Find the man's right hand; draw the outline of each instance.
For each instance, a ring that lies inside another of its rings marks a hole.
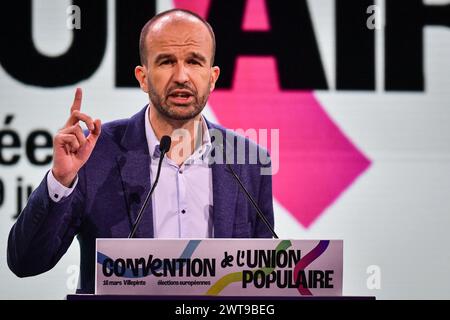
[[[79,170],[86,162],[89,158],[101,133],[101,123],[99,119],[94,120],[89,116],[80,112],[82,97],[82,89],[77,87],[73,104],[71,108],[71,115],[64,127],[57,134],[54,138],[53,145],[53,163],[52,172],[54,177],[64,186],[69,187],[75,179]],[[89,135],[85,137],[78,121],[83,121],[86,125],[89,131]]]

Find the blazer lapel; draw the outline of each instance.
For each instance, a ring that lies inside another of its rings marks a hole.
[[[141,208],[146,196],[150,189],[150,164],[151,160],[148,150],[148,145],[145,134],[145,121],[147,106],[133,117],[132,117],[122,139],[121,144],[125,151],[116,158],[120,171],[130,222],[130,232],[132,226],[135,222],[139,211]],[[153,216],[151,198],[147,205],[136,233],[136,237],[143,238],[151,238],[154,236],[153,227]]]
[[[237,205],[238,188],[237,184],[225,163],[225,156],[224,158],[223,164],[215,163],[211,165],[213,185],[213,214],[214,236],[216,238],[231,238],[233,235],[234,223],[236,211],[238,210]],[[216,130],[221,133],[221,137],[225,138],[225,132],[222,128],[210,123],[207,121],[208,128]],[[215,136],[216,139],[212,141],[212,156],[215,156],[214,151],[221,149],[216,140],[220,137]],[[238,166],[232,164],[233,168],[236,172],[240,172]],[[226,146],[223,142],[224,148],[224,155],[226,151]]]

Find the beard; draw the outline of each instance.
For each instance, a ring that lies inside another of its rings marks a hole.
[[[184,121],[192,119],[201,113],[205,106],[209,96],[210,88],[210,83],[205,94],[201,95],[192,86],[185,84],[178,84],[170,86],[163,95],[158,94],[154,89],[154,87],[150,81],[148,83],[149,93],[149,97],[152,104],[162,115],[172,120]],[[170,103],[168,100],[172,91],[177,89],[188,90],[191,92],[193,100],[190,104],[178,104]]]

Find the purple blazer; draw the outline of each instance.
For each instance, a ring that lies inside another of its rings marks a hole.
[[[77,293],[93,293],[96,261],[95,252],[95,238],[126,238],[150,187],[150,173],[149,164],[151,160],[145,135],[145,106],[141,111],[129,119],[119,120],[104,124],[101,135],[90,158],[78,173],[79,181],[71,195],[57,203],[53,202],[49,197],[45,178],[30,197],[27,204],[9,234],[7,259],[9,268],[19,277],[33,276],[47,271],[54,267],[67,250],[76,235],[80,244],[81,255],[80,270],[80,286]],[[218,238],[272,238],[271,234],[257,214],[224,164],[212,164],[213,192],[213,214],[214,236]],[[270,223],[274,223],[272,195],[272,184],[271,175],[260,175],[261,164],[249,164],[246,160],[246,164],[232,164],[234,169],[248,190],[256,200]],[[153,238],[152,204],[148,203],[136,234],[140,238]],[[247,150],[250,145],[256,146],[247,139],[232,133],[234,143],[244,142]],[[226,128],[207,122],[208,128],[220,130],[225,138]]]

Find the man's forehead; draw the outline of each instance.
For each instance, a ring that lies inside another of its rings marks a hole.
[[[212,42],[212,37],[206,25],[200,20],[194,16],[189,15],[182,12],[176,12],[169,15],[161,17],[152,24],[147,35],[146,42],[156,42],[168,40],[174,40],[187,38],[203,42],[203,41]]]
[[[183,23],[191,24],[195,25],[196,24],[202,24],[202,23],[197,17],[187,14],[183,12],[173,12],[171,13],[166,15],[160,18],[152,24],[150,32],[151,31],[158,32],[163,31],[165,27],[167,27],[171,25]]]
[[[194,21],[188,21],[184,20],[180,21],[171,21],[161,25],[156,28],[150,28],[146,41],[150,52],[154,49],[160,50],[166,48],[176,47],[180,48],[185,47],[195,47],[197,51],[207,50],[210,51],[213,45],[211,36],[207,28],[197,19]],[[165,17],[160,18],[164,19]]]

